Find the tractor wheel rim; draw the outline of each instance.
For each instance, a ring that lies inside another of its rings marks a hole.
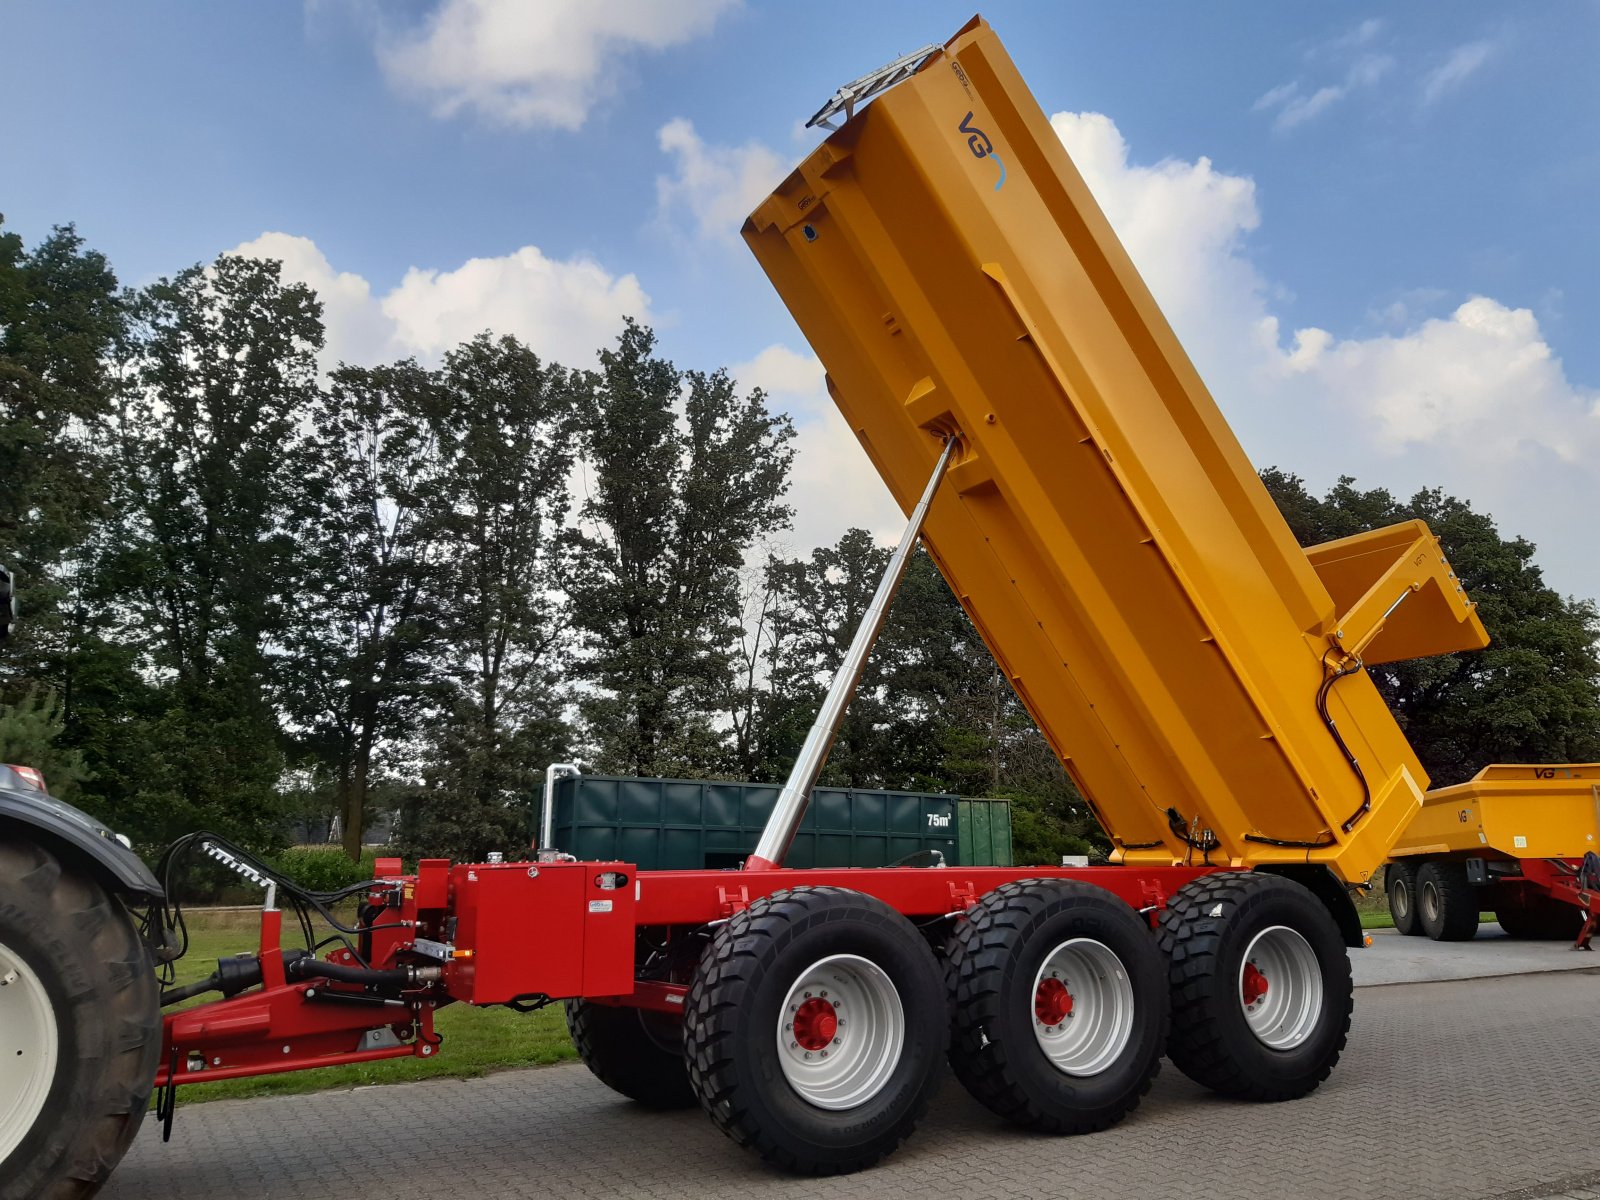
[[[38,1122],[54,1081],[59,1048],[59,1032],[49,997],[38,976],[21,956],[0,942],[0,1162],[9,1157]]]
[[[845,1110],[865,1104],[883,1089],[900,1061],[905,1044],[906,1020],[900,996],[888,975],[874,963],[862,956],[846,954],[821,959],[800,972],[779,1009],[777,1034],[778,1060],[786,1081],[805,1102],[822,1109]]]
[[[1095,1076],[1110,1068],[1124,1052],[1132,1036],[1135,1009],[1133,989],[1124,962],[1108,946],[1091,938],[1077,938],[1061,943],[1046,956],[1034,980],[1029,1002],[1034,1038],[1054,1068],[1073,1077]]]
[[[1259,932],[1250,942],[1240,966],[1237,991],[1247,1024],[1256,1038],[1271,1049],[1285,1051],[1298,1047],[1314,1033],[1323,1010],[1323,976],[1315,953],[1303,935],[1288,926],[1273,926]]]

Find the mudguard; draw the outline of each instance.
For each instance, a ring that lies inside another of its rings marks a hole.
[[[8,827],[20,826],[42,834],[53,843],[80,852],[103,877],[113,891],[160,899],[164,892],[152,872],[134,852],[119,841],[113,830],[78,809],[35,789],[17,789],[0,786],[0,840],[8,837]]]

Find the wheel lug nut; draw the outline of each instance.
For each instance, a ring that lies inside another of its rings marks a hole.
[[[819,1052],[820,1057],[827,1057],[828,1051],[824,1049]]]
[[[810,1051],[805,1051],[804,1058],[809,1061],[812,1057],[812,1053]]]
[[[833,1039],[832,1044],[836,1046],[842,1044],[842,1039],[837,1037]]]

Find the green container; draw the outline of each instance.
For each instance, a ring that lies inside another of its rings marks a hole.
[[[753,850],[780,791],[779,785],[585,775],[560,778],[554,788],[556,846],[586,861],[627,861],[644,870],[722,868],[740,865]],[[957,814],[959,801],[956,796],[874,790],[817,788],[784,865],[796,867],[882,867],[927,850],[939,850],[949,865],[961,864]],[[1004,825],[1006,857],[1009,862],[1009,811]]]
[[[1002,799],[960,798],[957,807],[957,836],[961,866],[1013,866],[1011,812],[1010,801]]]

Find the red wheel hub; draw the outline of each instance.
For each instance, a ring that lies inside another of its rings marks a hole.
[[[1242,996],[1245,1006],[1252,1006],[1264,998],[1269,989],[1269,983],[1266,976],[1260,972],[1253,963],[1246,963],[1242,979]]]
[[[811,997],[802,1002],[794,1015],[792,1027],[795,1042],[805,1051],[819,1051],[829,1046],[836,1036],[838,1021],[833,1005],[827,1000],[819,997]]]
[[[1071,994],[1063,982],[1056,978],[1047,978],[1040,983],[1036,991],[1034,1010],[1037,1021],[1046,1026],[1059,1025],[1072,1013],[1074,1002]]]

